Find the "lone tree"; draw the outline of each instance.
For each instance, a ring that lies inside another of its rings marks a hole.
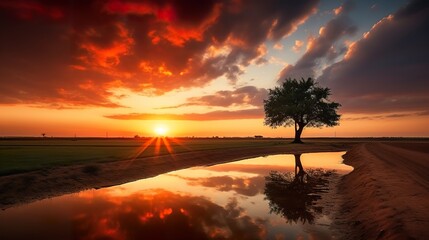
[[[289,78],[279,86],[269,90],[268,100],[264,100],[265,120],[265,125],[275,128],[282,126],[290,126],[294,124],[295,128],[295,137],[293,143],[302,143],[301,136],[303,129],[307,126],[311,127],[332,126],[338,125],[340,117],[336,111],[341,105],[338,103],[329,101],[330,89],[319,87],[312,78],[298,80]]]

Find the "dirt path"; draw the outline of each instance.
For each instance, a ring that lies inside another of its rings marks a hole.
[[[344,177],[339,187],[339,192],[343,197],[342,210],[336,221],[340,224],[352,230],[346,234],[346,239],[429,239],[429,143],[367,143],[356,146],[345,155],[345,162],[355,168],[353,172]]]

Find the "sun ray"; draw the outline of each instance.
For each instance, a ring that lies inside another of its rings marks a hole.
[[[176,160],[173,149],[170,144],[168,139],[166,138],[162,138],[163,143],[167,150],[169,154],[173,159],[174,160]]]
[[[161,137],[157,137],[156,144],[155,142],[154,156],[157,157],[160,155],[161,143]]]
[[[142,147],[139,148],[137,152],[134,156],[134,159],[139,157],[153,142],[155,139],[156,138],[152,138],[144,144],[143,143]]]
[[[129,167],[132,163],[136,159],[153,143],[155,139],[155,137],[153,137],[143,144],[142,145],[142,146],[137,149],[136,153],[135,153],[130,157],[129,161],[126,161],[126,164],[121,168],[124,169],[125,169]]]

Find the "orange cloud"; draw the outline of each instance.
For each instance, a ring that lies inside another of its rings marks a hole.
[[[247,110],[227,111],[215,111],[204,113],[199,113],[177,114],[162,114],[140,113],[121,114],[111,115],[107,115],[104,117],[108,118],[120,120],[178,120],[201,121],[223,120],[246,119],[259,119],[263,118],[264,114],[262,109],[245,109]]]
[[[304,42],[299,40],[295,40],[295,43],[293,47],[292,46],[293,51],[298,52],[301,50],[304,44]]]
[[[272,47],[277,50],[282,50],[283,49],[283,45],[281,43],[277,43]]]
[[[94,68],[103,68],[108,69],[116,67],[120,62],[121,56],[128,54],[134,42],[134,39],[130,37],[130,33],[120,22],[112,26],[117,33],[117,38],[112,41],[109,45],[105,46],[95,43],[89,39],[100,37],[96,29],[92,28],[88,29],[83,33],[79,34],[81,38],[82,43],[80,47],[85,53],[77,57],[79,60],[87,66],[91,66]]]
[[[127,0],[94,1],[54,1],[21,0],[17,1],[3,1],[0,5],[0,17],[7,20],[8,24],[2,25],[1,32],[2,38],[0,44],[4,47],[0,59],[4,71],[0,72],[1,85],[0,92],[0,103],[32,103],[49,105],[54,101],[64,107],[80,105],[118,106],[112,100],[111,87],[118,87],[145,94],[160,94],[177,89],[203,86],[220,76],[224,76],[232,82],[236,81],[250,63],[264,63],[263,57],[266,53],[265,42],[269,40],[278,40],[294,31],[298,25],[312,13],[317,4],[316,0],[287,3],[281,0],[276,0],[269,4],[254,0],[246,3],[211,0],[201,2],[196,0],[180,1],[167,0],[163,1],[147,1],[143,2]],[[18,16],[20,12],[27,13],[30,17],[24,21]],[[90,89],[86,87],[89,81],[96,87]],[[51,21],[36,21],[36,17],[44,18]],[[212,54],[212,47],[221,51]]]

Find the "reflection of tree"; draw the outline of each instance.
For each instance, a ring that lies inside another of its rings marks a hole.
[[[266,177],[265,191],[266,199],[269,199],[270,212],[278,214],[284,217],[290,223],[296,223],[299,221],[303,223],[313,223],[316,216],[322,212],[322,207],[314,204],[315,201],[321,198],[317,193],[326,192],[328,183],[327,177],[332,174],[332,171],[325,171],[321,169],[311,169],[304,171],[300,158],[300,154],[295,154],[295,174],[290,172],[284,173],[273,171]],[[299,170],[297,173],[297,167]]]

